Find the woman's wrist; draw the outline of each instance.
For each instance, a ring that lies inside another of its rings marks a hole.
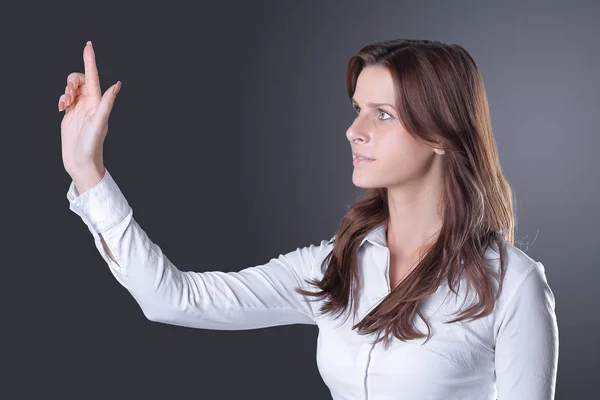
[[[96,185],[104,178],[106,171],[104,165],[99,167],[92,167],[84,169],[72,174],[72,178],[76,187],[77,191],[80,195],[89,189]]]

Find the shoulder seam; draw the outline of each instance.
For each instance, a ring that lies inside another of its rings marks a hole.
[[[512,302],[516,296],[520,288],[528,277],[530,276],[539,262],[533,262],[528,268],[520,277],[515,286],[513,290],[508,296],[505,301],[501,310],[499,310],[497,318],[499,322],[501,322],[505,314],[508,307]],[[498,333],[500,326],[495,332]]]

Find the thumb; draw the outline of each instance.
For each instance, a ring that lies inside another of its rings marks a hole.
[[[121,87],[121,82],[119,81],[110,87],[103,95],[96,114],[100,120],[108,121],[109,116],[113,107],[116,97]]]

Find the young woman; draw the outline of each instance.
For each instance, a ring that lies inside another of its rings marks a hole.
[[[178,270],[133,218],[133,211],[102,161],[102,144],[107,132],[107,121],[120,84],[114,85],[101,95],[92,44],[84,49],[85,73],[70,73],[67,87],[59,102],[59,110],[66,110],[61,127],[64,167],[73,179],[67,194],[71,209],[81,217],[94,237],[96,246],[117,280],[131,293],[149,320],[202,329],[239,330],[291,324],[314,324],[318,326],[317,361],[319,370],[334,399],[446,399],[553,400],[558,360],[558,334],[554,296],[546,280],[544,265],[515,247],[512,193],[500,167],[483,83],[474,60],[463,47],[425,40],[391,40],[366,46],[349,60],[346,89],[357,115],[346,133],[354,160],[353,184],[365,189],[365,196],[346,213],[333,237],[236,272]]]

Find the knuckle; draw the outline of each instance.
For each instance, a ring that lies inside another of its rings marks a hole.
[[[79,84],[79,82],[84,82],[83,75],[85,75],[79,72],[71,72],[67,77],[67,88],[69,83],[72,83],[74,90]]]

